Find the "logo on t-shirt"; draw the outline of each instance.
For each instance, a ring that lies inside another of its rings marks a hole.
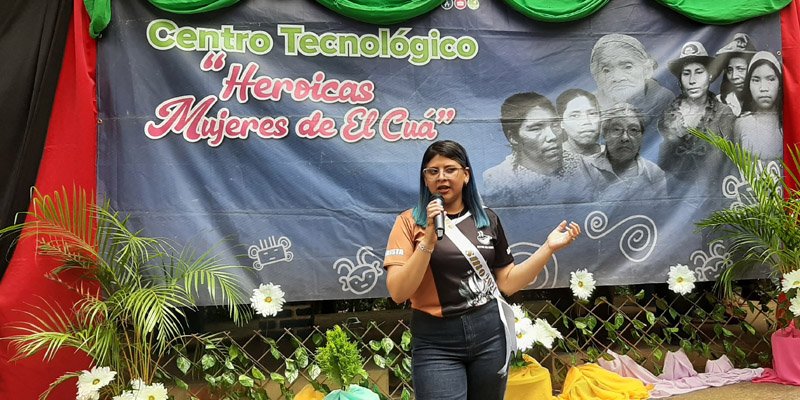
[[[477,239],[479,243],[483,244],[484,245],[490,245],[493,238],[491,236],[487,235],[482,231],[478,231]]]

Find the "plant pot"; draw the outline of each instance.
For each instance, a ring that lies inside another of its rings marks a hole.
[[[361,386],[355,385],[350,385],[346,391],[340,390],[335,390],[324,397],[324,400],[380,400],[378,395],[370,390]]]
[[[315,390],[311,384],[307,384],[295,395],[294,400],[324,400],[325,394],[321,392]]]

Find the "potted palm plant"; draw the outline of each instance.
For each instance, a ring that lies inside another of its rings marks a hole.
[[[52,384],[49,390],[41,395],[44,399],[55,386],[73,378],[78,378],[78,399],[118,399],[137,398],[166,399],[167,391],[161,382],[171,377],[164,367],[164,354],[183,337],[186,311],[195,308],[201,295],[226,304],[231,318],[237,323],[247,320],[253,311],[241,306],[247,299],[234,272],[239,266],[228,265],[210,251],[198,254],[187,248],[179,250],[167,240],[146,237],[128,227],[128,219],[113,211],[108,202],[96,205],[94,198],[81,189],[73,189],[72,193],[63,190],[47,195],[35,191],[31,210],[26,222],[1,229],[0,235],[21,231],[21,237],[35,237],[38,254],[56,259],[58,267],[49,272],[48,277],[66,285],[78,295],[79,299],[71,309],[64,309],[42,298],[44,304],[27,311],[32,319],[15,327],[19,333],[9,338],[16,347],[18,357],[27,357],[43,351],[46,359],[51,359],[60,348],[71,348],[83,352],[92,359],[92,370],[66,374]],[[61,278],[67,273],[81,278],[75,280]]]
[[[725,298],[733,296],[733,281],[740,276],[743,269],[756,265],[766,266],[773,278],[777,279],[800,268],[800,182],[796,173],[800,170],[800,149],[796,145],[789,150],[790,163],[771,168],[742,146],[713,133],[690,129],[689,133],[709,143],[726,155],[738,170],[744,182],[749,186],[747,195],[733,207],[714,211],[707,217],[695,223],[700,228],[719,233],[727,241],[730,253],[736,255],[736,259],[730,261],[730,267],[724,270],[718,278],[718,285]],[[781,168],[787,176],[781,177]]]
[[[767,266],[774,282],[779,282],[776,316],[779,326],[785,327],[774,332],[771,337],[774,370],[768,368],[759,380],[768,382],[800,384],[800,332],[795,325],[794,319],[800,317],[800,245],[800,183],[797,174],[800,169],[800,148],[796,145],[790,147],[788,152],[790,163],[784,163],[775,169],[771,168],[742,146],[713,133],[691,130],[690,134],[708,142],[726,155],[738,169],[743,179],[749,186],[749,195],[734,207],[716,211],[697,223],[699,227],[722,233],[729,245],[729,251],[737,257],[719,277],[717,282],[726,298],[733,297],[733,280],[738,277],[740,268],[755,264]],[[781,169],[786,176],[781,177]]]

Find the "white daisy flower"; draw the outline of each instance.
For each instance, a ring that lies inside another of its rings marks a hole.
[[[523,318],[517,321],[515,321],[515,333],[518,334],[524,331],[529,331],[532,327],[533,323],[532,322],[529,318],[525,317],[523,317]]]
[[[800,317],[800,294],[799,294],[794,297],[794,298],[790,300],[790,305],[789,309],[796,317]]]
[[[586,269],[582,269],[570,273],[570,288],[572,291],[574,296],[581,300],[588,300],[595,288],[596,281],[595,280],[592,273],[589,273]]]
[[[78,400],[91,400],[99,398],[99,390],[109,384],[116,377],[116,372],[111,370],[109,367],[94,367],[90,370],[85,370],[79,375],[77,383],[77,396]]]
[[[667,282],[669,286],[669,289],[676,293],[683,295],[690,293],[694,289],[696,278],[694,273],[685,265],[679,264],[674,266],[670,266]]]
[[[554,328],[545,320],[537,318],[533,324],[531,333],[534,341],[541,344],[550,350],[555,339],[559,339],[563,338],[560,332]]]
[[[517,347],[518,351],[526,351],[533,347],[534,343],[533,325],[529,318],[525,318],[522,323],[517,325],[516,329],[516,339]]]
[[[784,274],[782,281],[782,291],[787,292],[794,288],[800,288],[800,269]]]
[[[284,294],[279,285],[270,284],[262,284],[256,289],[254,289],[251,298],[251,305],[256,312],[264,317],[277,315],[277,313],[281,311],[285,301]]]
[[[523,318],[527,318],[525,312],[520,304],[512,304],[511,307],[514,315],[515,321],[515,323],[519,323]]]
[[[134,393],[134,398],[138,400],[168,400],[168,392],[164,385],[160,383],[155,383],[151,385],[145,385],[138,390],[138,391]]]

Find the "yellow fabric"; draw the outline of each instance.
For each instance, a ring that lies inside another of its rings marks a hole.
[[[552,394],[552,385],[549,370],[541,366],[536,360],[529,356],[524,354],[523,358],[527,364],[525,367],[512,367],[509,374],[504,400],[545,400],[556,399]]]
[[[303,387],[301,391],[296,394],[294,398],[296,400],[323,400],[325,396],[324,394],[315,390],[311,384],[308,384]]]
[[[642,382],[636,379],[623,377],[615,373],[606,370],[595,364],[587,364],[573,367],[569,370],[564,383],[563,393],[557,397],[561,400],[648,400],[652,385],[645,386]]]

